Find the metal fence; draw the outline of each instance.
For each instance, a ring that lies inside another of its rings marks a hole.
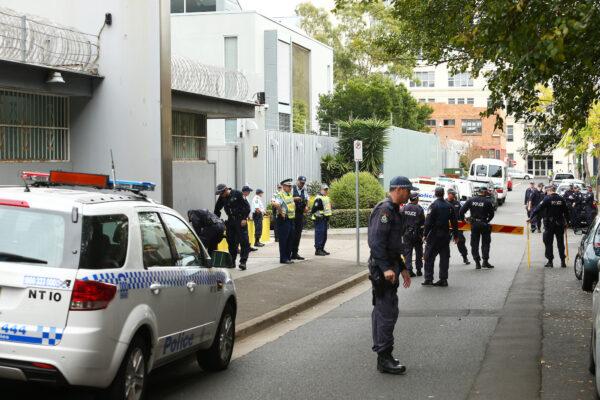
[[[40,17],[22,14],[9,9],[0,7],[0,58],[12,61],[48,66],[94,74],[97,74],[99,48],[97,36],[83,33],[75,29],[59,25]]]

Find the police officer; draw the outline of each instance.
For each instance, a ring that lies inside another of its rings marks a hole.
[[[425,223],[424,234],[426,241],[424,257],[425,259],[425,279],[422,286],[431,286],[448,287],[448,274],[450,254],[450,226],[452,226],[452,236],[457,243],[458,223],[453,207],[448,202],[444,200],[444,187],[436,187],[435,192],[436,200],[430,205]],[[439,274],[439,280],[433,284],[435,256],[440,255]]]
[[[400,276],[402,276],[404,288],[409,288],[411,281],[410,276],[401,257],[403,248],[402,239],[404,228],[404,218],[399,209],[400,204],[405,203],[408,199],[411,190],[416,190],[407,177],[398,176],[390,180],[389,195],[386,199],[375,206],[369,220],[368,233],[368,244],[370,248],[369,269],[370,274],[369,278],[373,286],[373,300],[372,325],[373,343],[372,350],[378,354],[377,361],[377,368],[381,373],[404,374],[407,368],[392,356],[394,342],[393,332],[399,313],[397,291]]]
[[[409,199],[409,203],[404,206],[402,210],[405,218],[406,229],[403,238],[405,249],[404,255],[407,268],[411,277],[422,276],[423,260],[423,236],[425,217],[423,208],[418,204],[419,200],[418,192],[411,192]],[[415,264],[417,273],[415,274],[413,270],[413,249],[415,254]]]
[[[311,210],[312,218],[314,222],[315,232],[315,255],[320,256],[326,256],[331,254],[325,250],[325,246],[327,239],[328,224],[332,214],[332,205],[328,193],[329,188],[327,184],[322,184],[320,192],[316,197]]]
[[[247,246],[250,252],[259,250],[255,247],[251,246],[249,236],[248,230],[248,226],[244,227],[246,234],[242,236],[240,242],[240,246],[243,247]],[[247,185],[244,185],[241,190],[245,201],[247,202],[250,210],[250,214],[248,215],[248,219],[252,219],[252,209],[250,205],[249,195],[254,190]]]
[[[214,214],[207,209],[200,209],[196,210],[188,210],[188,218],[194,230],[210,254],[217,249],[218,245],[222,240],[224,238],[225,226],[224,222]]]
[[[570,213],[568,220],[567,220],[572,227],[576,226],[575,225],[575,217],[574,213],[575,193],[574,186],[573,184],[569,184],[569,189],[566,190],[562,196],[565,201],[567,206],[569,210],[569,215]]]
[[[556,238],[559,256],[561,260],[561,267],[566,268],[565,257],[564,232],[569,218],[569,210],[565,199],[556,193],[556,188],[553,185],[546,187],[548,194],[544,199],[532,212],[532,218],[543,212],[545,213],[544,218],[544,225],[545,229],[543,235],[543,239],[545,247],[545,255],[548,261],[545,267],[553,268],[553,246],[554,236]]]
[[[276,213],[276,222],[279,238],[279,242],[280,263],[285,264],[293,264],[292,257],[292,253],[294,234],[294,221],[296,214],[296,205],[292,193],[292,179],[286,179],[281,182],[282,190],[275,194],[272,201],[272,204]]]
[[[460,253],[463,259],[464,265],[470,265],[470,261],[468,259],[468,251],[466,245],[466,239],[463,232],[459,230],[457,234],[457,246]],[[457,220],[459,219],[461,205],[457,198],[457,192],[451,188],[447,190],[448,195],[447,200],[452,206],[454,210]]]
[[[237,257],[239,244],[241,246],[239,268],[246,271],[246,264],[250,250],[247,227],[247,222],[250,211],[249,203],[245,199],[241,191],[231,189],[226,184],[219,184],[216,189],[215,193],[218,197],[214,210],[214,214],[220,218],[221,212],[223,208],[228,218],[225,223],[226,229],[226,237],[230,254],[234,263]]]
[[[531,218],[531,213],[542,201],[546,195],[545,192],[543,183],[538,183],[538,189],[534,192],[530,198],[528,206],[528,215],[531,219],[531,225],[532,233],[536,233],[536,230],[541,233],[542,227],[542,217],[544,216],[538,214],[535,218]]]
[[[464,221],[466,212],[470,210],[470,216],[469,221],[471,225],[471,243],[470,241],[472,255],[476,263],[476,269],[487,268],[495,268],[489,262],[489,256],[491,240],[491,225],[488,223],[494,218],[494,210],[493,205],[487,194],[487,187],[481,186],[478,190],[478,195],[467,200],[460,210],[460,219]],[[481,249],[482,257],[480,257],[479,249],[480,239],[481,241]],[[480,262],[483,257],[483,263]]]
[[[527,216],[530,217],[531,210],[529,208],[529,204],[531,200],[531,197],[535,194],[536,190],[535,184],[534,180],[529,182],[529,186],[526,190],[525,193],[524,204],[527,212]]]
[[[593,223],[595,209],[594,206],[595,201],[592,186],[588,185],[587,187],[587,191],[582,195],[583,199],[583,204],[585,211],[585,215],[587,226],[588,231]]]
[[[575,185],[574,188],[574,195],[573,193],[574,200],[572,205],[573,209],[572,214],[572,226],[575,232],[581,228],[581,223],[582,215],[584,212],[584,199],[579,186]]]
[[[299,260],[304,260],[304,257],[299,255],[299,244],[301,239],[302,231],[304,227],[304,216],[306,211],[308,211],[307,207],[309,198],[307,189],[305,185],[306,183],[306,176],[299,176],[296,183],[293,187],[293,194],[295,205],[295,212],[293,236],[292,249],[292,259]]]
[[[255,193],[255,195],[252,200],[252,218],[254,222],[255,229],[254,242],[254,246],[263,248],[264,244],[260,242],[262,236],[263,226],[263,219],[266,212],[262,198],[264,192],[262,189],[258,188]]]

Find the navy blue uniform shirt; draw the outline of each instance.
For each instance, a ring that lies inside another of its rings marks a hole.
[[[454,236],[458,235],[458,221],[452,205],[443,199],[438,198],[430,205],[429,210],[425,223],[425,229],[424,234],[426,238],[430,232],[441,233],[449,233],[451,224]]]
[[[495,214],[492,202],[489,198],[481,196],[476,196],[467,200],[460,210],[460,219],[463,220],[467,211],[470,211],[471,219],[483,222],[488,223],[492,220]]]
[[[236,221],[240,221],[248,218],[251,210],[248,202],[240,191],[236,190],[231,190],[229,197],[219,197],[215,206],[214,214],[220,217],[221,215],[221,211],[223,208],[229,220]]]
[[[413,226],[422,229],[424,225],[425,221],[425,217],[423,207],[417,204],[409,203],[403,207],[402,211],[403,215],[404,213],[406,226]]]
[[[389,198],[376,205],[372,212],[369,220],[368,233],[368,242],[372,262],[383,272],[391,269],[398,273],[406,268],[402,258],[403,250],[403,246],[402,237],[404,233],[405,224],[404,217],[400,211],[399,206],[395,204]]]
[[[544,217],[545,220],[552,219],[556,224],[564,226],[565,222],[569,220],[570,216],[569,209],[564,198],[554,192],[550,195],[546,196],[543,200],[532,212],[532,218],[541,213]]]

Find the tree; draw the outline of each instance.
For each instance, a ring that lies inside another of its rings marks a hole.
[[[366,76],[374,72],[382,70],[395,75],[409,76],[413,65],[413,59],[406,57],[390,56],[383,45],[397,36],[401,33],[400,26],[391,13],[392,9],[384,4],[383,0],[373,0],[366,3],[351,2],[344,6],[335,9],[335,16],[337,23],[333,24],[330,12],[322,8],[318,8],[309,2],[299,4],[296,9],[296,13],[300,18],[300,27],[314,38],[334,48],[334,77],[336,82],[343,82],[356,75]]]
[[[419,104],[411,95],[403,84],[396,84],[390,77],[383,74],[377,73],[365,77],[361,76],[352,77],[347,82],[338,84],[333,93],[321,95],[317,115],[321,124],[336,123],[354,118],[367,119],[371,118],[390,121],[394,126],[417,130],[425,130],[427,120],[432,111],[430,107],[424,104]]]
[[[354,171],[346,174],[331,184],[330,193],[331,198],[334,208],[339,209],[350,209],[355,208],[355,201],[356,195],[355,184],[356,176]],[[385,198],[385,191],[377,179],[371,174],[364,172],[359,172],[359,209],[373,208],[379,202]]]
[[[307,105],[304,101],[300,100],[293,100],[293,132],[298,133],[306,133],[308,114],[308,109]]]
[[[491,92],[490,105],[486,114],[491,115],[499,108],[506,108],[506,112],[529,123],[535,122],[539,130],[558,126],[561,134],[570,129],[578,131],[585,126],[591,105],[600,98],[600,45],[600,8],[597,1],[565,0],[534,1],[530,0],[486,0],[478,1],[456,0],[394,0],[392,13],[397,25],[404,27],[402,33],[391,38],[383,45],[390,57],[396,54],[418,56],[432,64],[447,62],[456,71],[469,71],[475,76],[481,74],[486,78]],[[554,98],[551,113],[531,113],[539,104],[538,84],[553,88]],[[353,7],[357,4],[370,5],[374,0],[336,0],[337,7]]]
[[[324,155],[321,159],[321,178],[324,183],[331,184],[334,180],[338,179],[345,174],[352,171],[352,165],[351,161],[345,159],[339,154],[328,154]]]
[[[383,153],[389,142],[387,131],[389,127],[389,123],[385,121],[372,119],[366,120],[355,119],[350,121],[340,123],[341,134],[338,143],[338,153],[345,162],[353,163],[354,155],[354,140],[361,140],[363,143],[363,160],[360,164],[361,171],[365,171],[377,176],[382,172],[383,161]]]
[[[600,101],[593,104],[589,114],[586,125],[580,130],[576,132],[572,130],[568,131],[562,138],[559,144],[562,147],[566,149],[572,154],[574,153],[580,155],[582,159],[584,174],[587,177],[591,176],[587,163],[587,155],[589,150],[594,157],[600,157]]]

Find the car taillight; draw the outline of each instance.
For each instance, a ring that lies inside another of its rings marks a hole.
[[[56,368],[52,365],[44,363],[36,362],[32,362],[31,365],[38,368],[49,370],[55,370]]]
[[[76,280],[73,289],[71,301],[70,310],[75,311],[84,311],[105,309],[115,296],[117,288],[113,285],[95,281]]]
[[[496,188],[496,192],[499,193],[503,193],[503,189],[501,188]]]

